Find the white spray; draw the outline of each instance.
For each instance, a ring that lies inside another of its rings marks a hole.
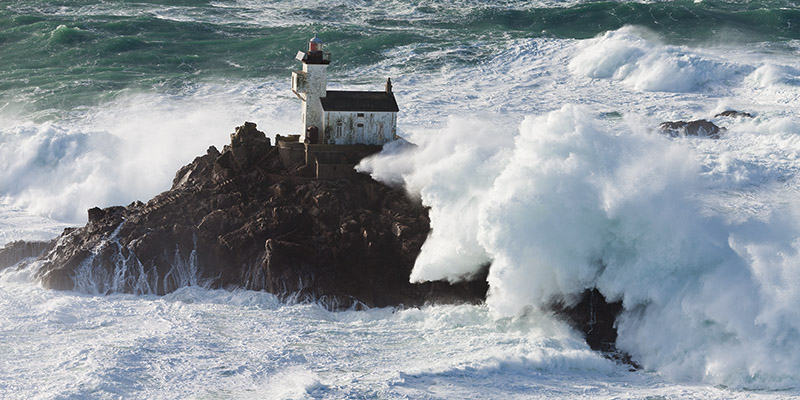
[[[704,209],[702,199],[715,186],[687,146],[621,122],[609,130],[584,107],[569,106],[539,117],[524,120],[510,150],[507,141],[488,140],[482,129],[451,123],[431,145],[405,154],[403,162],[419,169],[400,168],[400,176],[387,176],[389,165],[403,156],[379,157],[365,162],[360,168],[376,172],[376,178],[403,182],[431,208],[432,233],[415,265],[411,280],[457,279],[477,270],[486,260],[491,260],[489,305],[497,316],[515,315],[527,306],[542,307],[554,300],[572,301],[587,288],[597,287],[609,300],[622,300],[625,310],[619,319],[619,348],[631,353],[642,364],[679,379],[703,380],[746,387],[785,387],[798,379],[800,368],[800,315],[789,305],[800,298],[800,289],[788,283],[800,280],[798,261],[799,214],[775,214],[770,220],[733,223]],[[461,128],[475,133],[476,142],[452,146],[453,150],[437,158],[430,153],[442,150],[435,146]],[[455,165],[452,160],[470,160]],[[439,165],[451,161],[450,168]]]

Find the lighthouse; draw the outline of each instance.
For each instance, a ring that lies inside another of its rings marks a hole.
[[[330,63],[330,53],[324,50],[324,42],[315,35],[308,43],[308,51],[298,51],[296,59],[302,63],[302,70],[292,72],[292,91],[302,102],[302,128],[299,135],[276,136],[276,143],[284,167],[290,170],[303,170],[305,174],[312,175],[319,179],[347,179],[357,173],[353,169],[363,158],[381,151],[383,145],[398,138],[396,130],[398,107],[394,94],[391,80],[387,79],[383,91],[357,91],[327,90],[327,68]]]
[[[302,64],[302,71],[292,71],[292,89],[296,96],[302,100],[302,129],[298,142],[310,145],[382,145],[397,138],[396,129],[398,107],[393,91],[391,80],[387,79],[384,91],[347,91],[327,89],[327,67],[330,63],[330,53],[323,50],[323,42],[316,35],[308,42],[308,52],[299,51],[296,57]]]
[[[327,68],[330,63],[330,53],[323,51],[323,41],[316,35],[308,41],[308,52],[298,51],[296,59],[302,62],[302,71],[292,71],[292,91],[302,102],[302,126],[300,141],[315,144],[320,144],[322,139],[320,133],[323,126],[323,109],[320,99],[326,97],[327,81]]]

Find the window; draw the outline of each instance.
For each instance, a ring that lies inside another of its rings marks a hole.
[[[337,138],[341,138],[343,134],[343,125],[342,121],[338,121],[335,130],[335,134]]]
[[[361,118],[365,117],[365,114],[363,113],[357,113],[357,117]]]

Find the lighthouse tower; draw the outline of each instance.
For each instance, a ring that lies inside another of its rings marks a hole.
[[[303,101],[302,116],[302,128],[300,141],[312,144],[322,144],[323,114],[323,108],[320,98],[326,97],[327,83],[326,69],[330,63],[330,53],[323,51],[323,42],[315,35],[309,42],[307,52],[298,51],[296,59],[302,62],[302,71],[292,71],[292,91]]]

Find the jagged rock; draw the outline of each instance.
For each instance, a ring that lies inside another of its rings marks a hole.
[[[568,321],[577,329],[586,333],[587,344],[593,349],[606,352],[613,351],[617,337],[617,333],[614,327],[614,323],[618,315],[622,310],[622,305],[620,301],[608,303],[605,298],[598,290],[593,288],[587,290],[582,293],[578,302],[569,306],[559,303],[553,304],[553,309],[566,316]]]
[[[216,183],[225,179],[214,173],[215,160],[222,155],[215,146],[210,146],[204,156],[197,157],[193,162],[184,166],[177,171],[173,180],[172,188],[199,186],[205,183]]]
[[[664,122],[659,125],[659,129],[664,133],[668,134],[673,137],[686,136],[704,136],[716,139],[718,139],[720,136],[726,129],[718,126],[712,122],[705,120],[695,120],[687,122],[685,121]]]
[[[715,115],[714,118],[725,117],[737,118],[744,117],[749,118],[753,118],[755,117],[751,114],[747,112],[741,112],[733,110],[726,110]]]
[[[102,219],[105,214],[103,210],[98,207],[94,207],[88,210],[88,220],[91,222],[96,221],[100,221],[98,220]]]
[[[237,127],[234,133],[230,135],[231,139],[230,151],[232,155],[233,160],[241,171],[246,171],[250,169],[270,151],[270,139],[266,138],[264,133],[256,129],[256,124],[251,122],[245,122],[244,125]]]

